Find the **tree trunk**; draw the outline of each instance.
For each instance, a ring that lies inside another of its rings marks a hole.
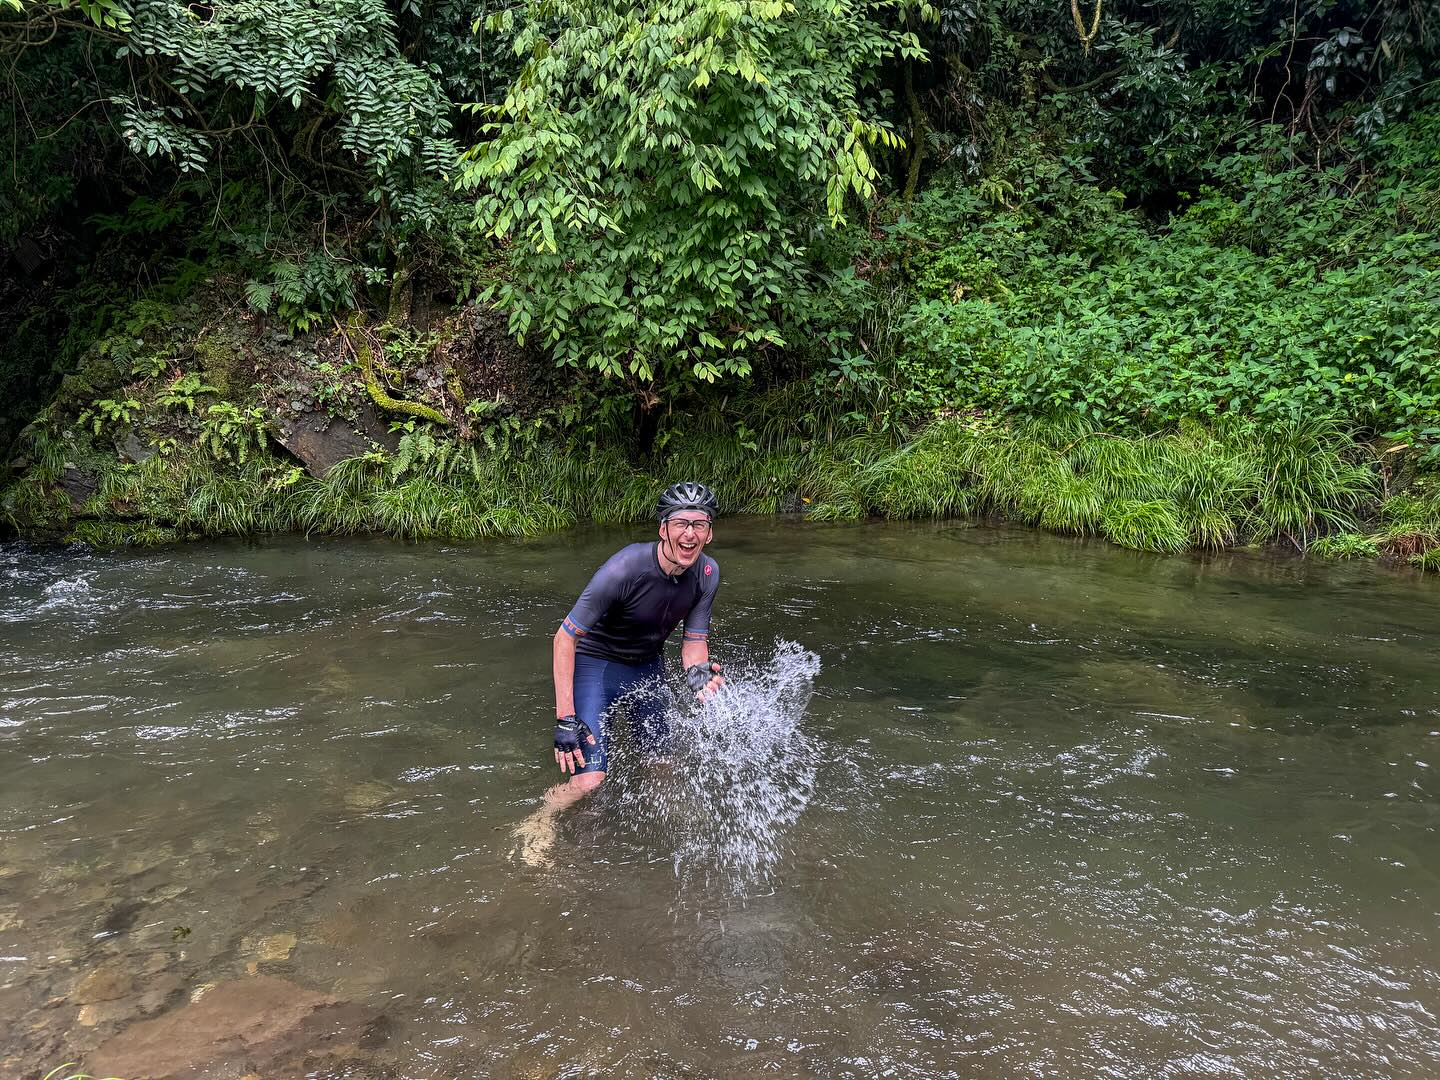
[[[924,155],[928,127],[917,95],[914,88],[913,63],[906,61],[904,76],[904,90],[911,117],[910,142],[910,155],[907,176],[902,200],[907,204],[911,202],[917,189]]]
[[[390,291],[387,313],[387,321],[397,327],[408,326],[412,318],[414,290],[413,285],[413,269],[408,261],[402,258],[397,264]]]
[[[636,396],[635,413],[636,451],[638,460],[646,461],[652,457],[658,432],[660,413],[658,400],[651,402],[653,395],[643,393]]]

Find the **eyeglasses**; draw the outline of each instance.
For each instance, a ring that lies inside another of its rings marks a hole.
[[[698,536],[708,535],[711,530],[711,522],[707,519],[684,519],[672,518],[667,520],[667,525],[675,528],[682,532],[692,532]]]

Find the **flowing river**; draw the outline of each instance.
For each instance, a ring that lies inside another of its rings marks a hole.
[[[708,734],[666,766],[622,754],[611,784],[560,820],[546,861],[525,862],[515,832],[553,778],[549,638],[595,566],[644,530],[585,529],[536,540],[456,547],[353,541],[204,544],[137,554],[0,546],[0,1076],[37,1077],[67,1061],[143,1075],[467,1078],[483,1076],[1162,1077],[1433,1077],[1440,1074],[1440,582],[1405,571],[1249,553],[1163,558],[1034,532],[965,524],[836,526],[725,519],[711,548],[724,573],[711,641],[736,673],[729,701],[676,719]]]

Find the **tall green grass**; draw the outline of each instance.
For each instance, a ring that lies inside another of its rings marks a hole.
[[[841,507],[860,514],[900,517],[946,516],[958,513],[988,513],[1063,532],[1105,536],[1123,547],[1157,551],[1283,540],[1303,550],[1321,534],[1354,526],[1357,513],[1377,498],[1375,471],[1349,435],[1334,424],[1298,421],[1279,425],[1262,435],[1243,427],[1208,429],[1192,424],[1162,436],[1119,438],[1075,422],[969,423],[949,419],[932,425],[902,449],[857,470],[843,490],[829,493],[820,516],[837,517]]]
[[[276,533],[347,534],[378,532],[412,540],[534,536],[588,520],[615,525],[649,521],[658,492],[675,479],[694,476],[712,484],[726,513],[759,514],[800,511],[817,520],[994,515],[1073,535],[1103,536],[1126,548],[1163,552],[1277,541],[1304,551],[1319,538],[1353,534],[1379,500],[1373,459],[1335,424],[1294,421],[1260,431],[1241,425],[1185,425],[1165,435],[1119,438],[1077,420],[1015,422],[953,418],[937,421],[907,440],[892,432],[857,435],[831,442],[808,440],[795,432],[701,423],[691,436],[671,435],[652,465],[635,465],[617,452],[572,451],[540,444],[510,455],[423,435],[408,435],[395,455],[376,451],[343,461],[318,480],[271,451],[253,455],[243,464],[215,461],[204,455],[158,454],[137,465],[112,465],[70,534],[93,543],[162,542],[181,537]],[[1378,550],[1411,557],[1440,546],[1440,508],[1435,501],[1391,499],[1373,541]],[[10,491],[7,513],[22,520],[32,504],[54,516],[53,490],[32,475]],[[1340,555],[1346,542],[1331,539],[1317,553]]]

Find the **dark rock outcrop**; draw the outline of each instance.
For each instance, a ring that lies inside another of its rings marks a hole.
[[[398,438],[390,433],[387,425],[373,408],[367,406],[359,410],[355,424],[320,411],[308,412],[298,417],[276,415],[272,425],[277,440],[287,451],[301,462],[312,476],[322,478],[339,461],[362,454],[376,443],[392,451],[398,446]]]
[[[88,474],[75,465],[66,463],[58,485],[69,499],[73,508],[78,511],[98,493],[98,480],[93,476]]]

